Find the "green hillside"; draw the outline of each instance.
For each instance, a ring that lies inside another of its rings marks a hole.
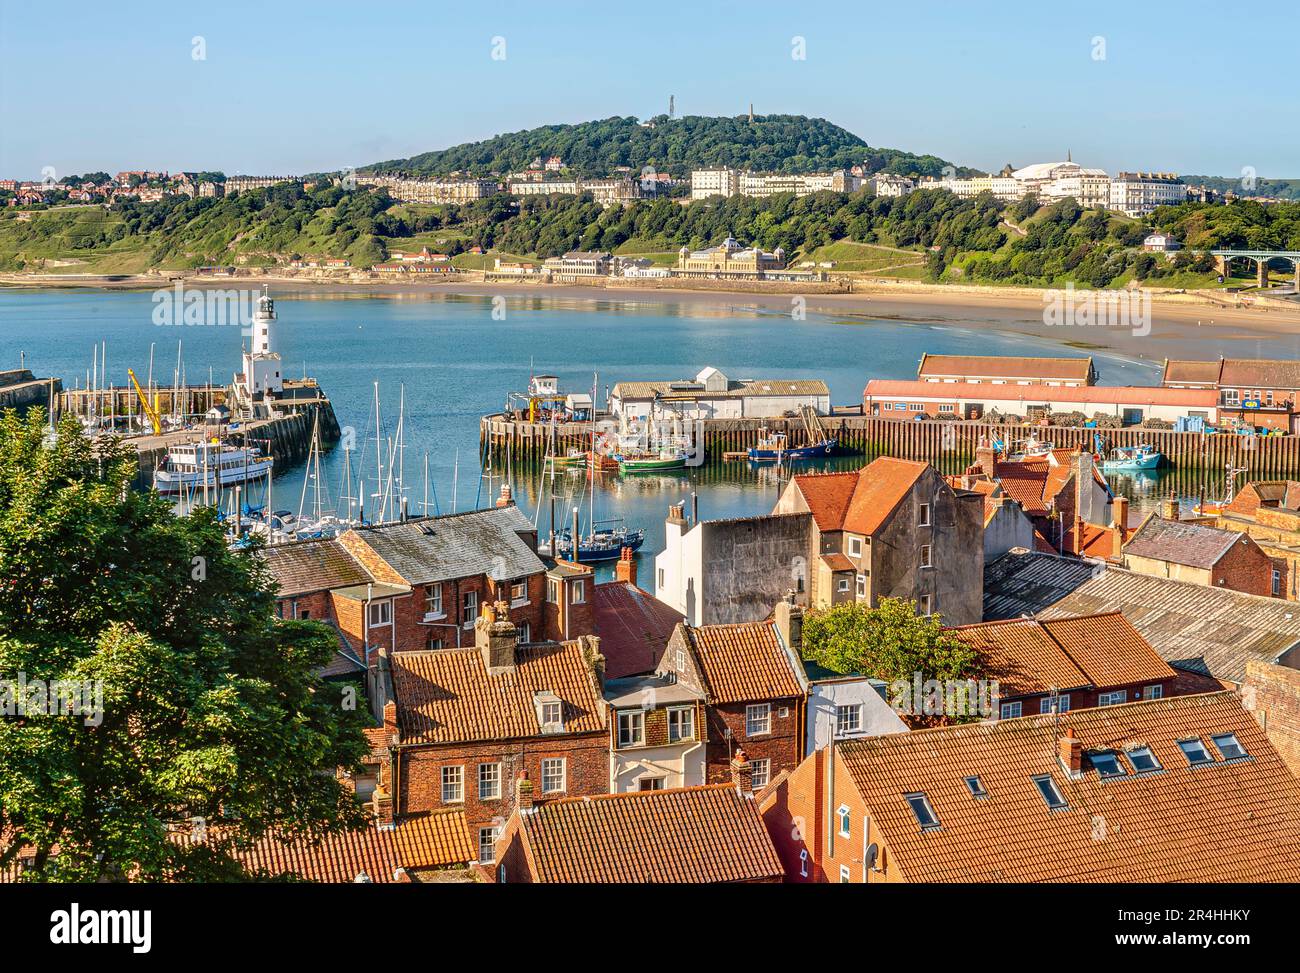
[[[639,173],[645,166],[684,177],[692,167],[727,166],[765,171],[807,172],[865,164],[872,170],[904,174],[939,175],[948,163],[938,157],[871,147],[859,137],[824,119],[790,115],[719,117],[689,116],[673,119],[663,114],[642,124],[632,117],[617,117],[569,125],[552,125],[501,135],[486,140],[363,167],[363,171],[439,175],[458,171],[482,175],[503,174],[524,169],[535,159],[559,156],[568,167],[581,175],[606,175],[623,166]]]

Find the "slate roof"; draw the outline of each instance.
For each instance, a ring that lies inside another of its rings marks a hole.
[[[1037,616],[1044,620],[1120,610],[1159,654],[1176,669],[1185,669],[1235,683],[1244,682],[1247,662],[1252,659],[1273,663],[1283,653],[1300,643],[1300,606],[1293,602],[1141,574],[1110,566],[1051,605],[1043,607]]]
[[[1212,568],[1238,541],[1250,543],[1245,534],[1191,522],[1169,520],[1152,515],[1133,533],[1123,547],[1124,554],[1200,568]]]
[[[740,794],[732,783],[640,793],[634,792],[553,800],[517,816],[520,837],[524,842],[534,881],[550,883],[721,883],[780,880],[785,874],[755,801]]]
[[[923,379],[929,376],[938,377],[967,376],[979,378],[997,377],[1016,380],[1041,379],[1087,382],[1092,374],[1092,358],[1050,357],[1044,358],[1022,357],[945,355],[923,354],[916,377]]]
[[[1101,564],[1047,552],[1018,550],[1008,552],[985,566],[983,620],[990,621],[1033,615],[1058,602],[1105,569]]]
[[[299,541],[266,547],[260,553],[278,584],[279,596],[289,598],[351,585],[367,583],[371,579],[364,569],[335,538]]]
[[[409,584],[415,585],[472,576],[485,573],[507,580],[545,571],[544,563],[520,534],[533,531],[533,526],[515,505],[417,520],[349,531],[350,538],[367,546]]]
[[[1058,719],[1051,715],[917,731],[843,742],[838,752],[888,850],[891,864],[912,882],[1271,882],[1300,880],[1300,784],[1284,765],[1259,726],[1231,693],[1213,693],[1066,712]],[[1102,780],[1088,757],[1089,750],[1123,750],[1140,744],[1150,747],[1162,770]],[[1058,759],[1058,736],[1072,729],[1084,748],[1083,772],[1072,780]],[[1214,764],[1190,768],[1176,741],[1199,736],[1215,758]],[[1234,732],[1250,758],[1224,761],[1209,740],[1212,734]],[[940,826],[923,832],[903,795],[924,793]],[[1032,778],[1049,774],[1069,806],[1050,810]],[[977,774],[988,796],[973,799],[963,780]]]
[[[683,626],[700,667],[710,701],[716,704],[770,700],[804,695],[803,685],[777,635],[772,621],[723,625]]]
[[[586,653],[587,642],[578,640],[561,643],[535,643],[516,648],[516,666],[508,671],[489,676],[480,649],[448,649],[395,653],[390,661],[401,743],[442,743],[529,738],[542,736],[535,700],[538,693],[553,692],[562,702],[562,717],[568,734],[600,731],[606,726],[605,707]]]
[[[595,634],[600,638],[601,652],[606,661],[606,678],[613,679],[650,672],[654,670],[675,627],[686,617],[680,612],[629,582],[617,581],[594,585],[593,616]]]

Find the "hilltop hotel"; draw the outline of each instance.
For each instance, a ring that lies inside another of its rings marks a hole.
[[[691,175],[691,198],[697,200],[716,195],[762,197],[789,191],[799,196],[823,190],[851,193],[869,181],[877,196],[900,196],[916,189],[945,189],[962,198],[973,198],[986,191],[1002,202],[1012,203],[1030,194],[1045,202],[1072,197],[1084,208],[1103,207],[1137,218],[1162,205],[1174,205],[1187,199],[1187,188],[1174,173],[1120,172],[1113,179],[1102,169],[1082,167],[1066,156],[1066,161],[1038,163],[1010,172],[966,178],[923,178],[915,187],[905,178],[883,174],[866,180],[843,170],[826,173],[802,174],[756,173],[727,168],[694,169]]]

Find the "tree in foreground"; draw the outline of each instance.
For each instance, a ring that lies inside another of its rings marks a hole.
[[[942,627],[940,615],[918,616],[915,602],[884,597],[876,608],[856,603],[846,603],[808,613],[803,626],[803,652],[807,658],[835,672],[865,675],[889,683],[889,701],[912,726],[961,721],[973,715],[975,707],[965,694],[965,684],[979,677],[980,659],[976,650]],[[938,712],[929,712],[923,698],[927,686],[940,685]]]
[[[344,691],[315,675],[333,652],[333,632],[321,624],[276,619],[272,578],[256,554],[229,550],[215,512],[207,508],[179,518],[159,495],[130,489],[137,467],[134,448],[112,438],[91,444],[70,415],[51,438],[38,409],[23,419],[11,411],[0,416],[0,873],[34,852],[25,880],[216,880],[242,877],[241,868],[228,852],[270,833],[292,838],[362,826],[362,809],[330,771],[357,765],[365,749],[361,717]],[[198,834],[222,835],[222,841],[176,841],[177,825]]]

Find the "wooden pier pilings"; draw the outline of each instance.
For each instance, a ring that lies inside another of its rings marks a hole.
[[[960,473],[973,462],[976,448],[982,440],[1011,444],[1032,435],[1059,448],[1093,450],[1096,436],[1100,436],[1105,449],[1148,443],[1164,455],[1164,464],[1177,470],[1205,471],[1217,478],[1228,463],[1245,470],[1245,480],[1278,479],[1300,476],[1300,436],[1241,436],[1228,433],[1179,432],[1135,427],[1119,429],[998,425],[978,422],[910,421],[858,415],[834,415],[820,419],[827,432],[835,436],[842,451],[859,454],[869,459],[882,455],[929,462],[946,475]],[[484,460],[542,461],[552,444],[559,455],[571,448],[587,449],[591,439],[591,422],[555,423],[518,421],[502,415],[490,415],[480,421],[480,446]],[[704,420],[707,463],[722,462],[724,453],[744,451],[758,443],[764,429],[785,433],[800,443],[804,428],[799,418]]]

